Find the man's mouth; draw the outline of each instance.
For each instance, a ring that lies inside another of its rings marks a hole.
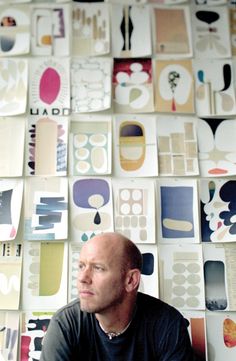
[[[88,290],[79,290],[79,296],[83,298],[88,297],[90,297],[94,295],[94,293],[92,291]]]

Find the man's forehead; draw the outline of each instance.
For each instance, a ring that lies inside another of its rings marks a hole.
[[[116,248],[112,242],[111,243],[107,242],[102,242],[98,241],[96,242],[89,242],[82,247],[79,257],[79,260],[86,259],[92,261],[96,261],[113,263],[113,261],[118,259],[119,257],[120,251],[119,253],[120,247]]]

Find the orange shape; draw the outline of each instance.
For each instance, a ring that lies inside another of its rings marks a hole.
[[[224,321],[223,326],[224,342],[226,346],[227,347],[231,348],[236,346],[236,323],[232,320],[228,318],[227,317]]]

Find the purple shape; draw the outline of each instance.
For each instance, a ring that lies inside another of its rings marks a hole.
[[[104,201],[103,204],[104,205],[108,203],[110,198],[110,191],[109,186],[106,180],[100,179],[83,179],[75,182],[73,186],[73,200],[75,204],[79,207],[84,208],[90,208],[97,209],[89,204],[89,198],[94,195],[100,195],[102,196]]]

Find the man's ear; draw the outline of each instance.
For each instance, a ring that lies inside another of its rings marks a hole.
[[[125,286],[127,292],[131,292],[139,287],[140,280],[141,276],[141,273],[139,269],[132,269],[127,272]]]

